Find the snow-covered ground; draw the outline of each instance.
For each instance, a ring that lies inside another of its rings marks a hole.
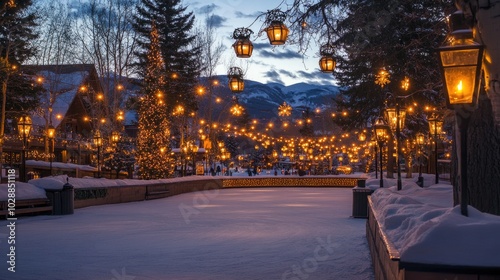
[[[16,273],[8,272],[6,262],[8,232],[4,220],[0,232],[0,262],[4,264],[0,270],[0,279],[112,279],[116,280],[165,279],[373,279],[370,257],[365,236],[365,220],[350,218],[352,207],[352,190],[344,188],[256,188],[252,189],[226,189],[184,194],[158,200],[99,206],[77,209],[73,215],[24,217],[16,222]]]
[[[252,279],[374,279],[365,234],[365,220],[350,218],[352,210],[352,190],[347,188],[252,188],[248,189],[225,189],[185,194],[157,200],[76,209],[74,215],[25,217],[18,220],[16,226],[16,273],[7,272],[7,266],[0,270],[0,279]],[[396,191],[396,180],[384,178],[385,188],[379,190],[379,180],[368,175],[367,187],[377,190],[372,196],[379,221],[403,261],[455,265],[500,267],[500,241],[497,236],[500,231],[500,217],[481,213],[469,206],[470,217],[462,217],[458,207],[453,207],[451,186],[446,182],[434,185],[434,174],[424,174],[424,189],[415,185],[416,177],[411,179],[403,178],[403,190]],[[67,179],[63,176],[34,181],[39,187],[29,184],[16,183],[18,197],[43,195],[43,188],[59,188]],[[69,178],[76,188],[136,184],[137,180],[79,179]],[[9,234],[6,221],[2,221],[0,233],[0,262],[5,264],[7,259]],[[170,179],[176,181],[205,178],[201,176]],[[234,176],[246,176],[242,173]]]

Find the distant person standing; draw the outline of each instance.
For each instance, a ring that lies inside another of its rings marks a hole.
[[[221,175],[221,168],[219,164],[216,169],[216,175]]]

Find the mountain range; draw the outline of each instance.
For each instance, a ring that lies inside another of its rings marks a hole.
[[[319,132],[333,129],[333,124],[331,120],[331,114],[335,111],[333,107],[333,100],[339,92],[339,87],[331,85],[320,85],[303,83],[299,83],[287,86],[281,84],[275,83],[264,84],[259,82],[249,80],[245,80],[245,86],[243,92],[239,93],[233,93],[229,90],[228,83],[228,78],[225,76],[217,76],[220,85],[212,87],[212,97],[209,93],[204,95],[200,98],[199,113],[200,116],[207,116],[211,108],[213,121],[223,123],[229,118],[234,118],[229,111],[232,105],[237,102],[245,109],[252,120],[257,120],[261,123],[268,123],[281,124],[286,121],[291,125],[296,125],[301,118],[303,113],[307,108],[314,113],[314,129]],[[278,115],[278,107],[285,102],[292,107],[292,112],[291,116],[285,118]],[[208,84],[208,79],[202,79],[202,83]],[[218,97],[221,102],[215,102]]]

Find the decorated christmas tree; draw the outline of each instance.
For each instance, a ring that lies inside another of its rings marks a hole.
[[[137,162],[139,166],[139,176],[143,179],[155,179],[168,177],[170,167],[169,156],[170,152],[169,143],[170,138],[168,117],[166,107],[166,97],[164,92],[165,86],[165,74],[164,63],[160,52],[158,30],[153,22],[150,35],[150,44],[146,59],[146,66],[144,72],[144,79],[138,111],[139,118],[138,125]]]

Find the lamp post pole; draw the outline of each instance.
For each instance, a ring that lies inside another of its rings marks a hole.
[[[456,12],[449,17],[449,23],[452,30],[450,34],[454,40],[447,40],[447,43],[438,49],[440,64],[445,85],[446,98],[448,107],[455,110],[457,124],[459,128],[460,138],[460,206],[462,216],[468,216],[468,199],[467,154],[467,133],[469,120],[470,116],[476,107],[479,93],[484,46],[475,42],[472,30],[465,24],[466,20],[462,12]],[[468,69],[464,72],[462,69]]]
[[[374,126],[375,131],[375,135],[379,146],[380,154],[380,187],[381,189],[384,185],[383,180],[383,170],[382,166],[383,158],[383,144],[386,140],[388,137],[388,133],[389,135],[390,128],[386,123],[382,117],[379,117],[376,122]]]
[[[396,105],[396,153],[397,153],[396,157],[397,163],[397,190],[401,190],[402,188],[401,172],[400,159],[400,129],[401,131],[400,124],[400,106],[398,102]]]
[[[100,158],[100,145],[98,145],[97,148],[97,164],[98,174],[98,178],[102,177],[101,176],[100,171],[101,173]]]
[[[379,147],[379,153],[380,171],[380,188],[382,188],[384,187],[383,176],[383,168],[382,164],[383,160],[383,141],[379,141],[378,143]]]
[[[435,160],[435,183],[438,184],[439,182],[438,162],[438,140],[437,127],[437,123],[434,127],[434,142]]]
[[[50,176],[52,176],[52,170],[54,151],[55,132],[55,128],[51,125],[53,124],[49,124],[47,131],[47,135],[49,139],[49,158],[50,164]]]
[[[52,159],[54,152],[54,140],[52,137],[50,140],[50,157],[49,155],[50,159],[50,176],[52,176],[53,162],[53,157]]]
[[[94,135],[94,143],[97,147],[97,175],[99,179],[101,176],[101,172],[100,155],[100,151],[102,144],[102,139],[101,134],[99,130],[97,130]]]
[[[437,115],[432,114],[434,115],[428,120],[429,122],[429,131],[432,136],[434,140],[434,153],[435,159],[434,157],[435,173],[435,183],[438,184],[439,182],[438,161],[438,144],[439,134],[441,133],[442,129],[442,121],[439,120],[437,116]]]
[[[18,122],[18,132],[22,138],[22,145],[21,160],[20,181],[22,182],[26,182],[26,151],[28,144],[28,137],[30,133],[32,127],[32,123],[31,118],[27,115],[21,117]]]
[[[25,133],[23,132],[22,138],[23,136],[23,143],[21,157],[22,164],[21,165],[21,169],[22,169],[20,173],[21,178],[20,179],[21,182],[26,182],[26,155],[27,137]]]
[[[376,179],[378,179],[378,167],[377,150],[377,144],[376,139],[373,143],[372,141],[374,148],[374,155],[375,167],[375,171]]]
[[[419,157],[419,174],[417,184],[418,185],[421,187],[423,187],[424,183],[423,185],[424,181],[422,175],[422,160],[423,162],[422,155],[422,146],[424,145],[425,141],[424,135],[420,133],[418,135],[417,133],[416,140],[418,149]]]
[[[466,117],[461,115],[462,114],[456,113],[457,122],[459,127],[460,139],[460,197],[461,195],[460,204],[461,214],[468,217],[468,207],[467,209],[468,201],[468,187],[467,164],[467,133],[469,121],[469,115],[465,113]]]

